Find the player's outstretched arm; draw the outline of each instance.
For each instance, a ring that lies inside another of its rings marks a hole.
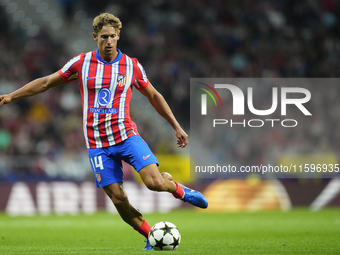
[[[183,148],[188,144],[188,136],[178,123],[169,106],[163,96],[153,87],[151,83],[149,83],[148,87],[145,89],[139,91],[143,94],[143,95],[147,97],[150,103],[156,110],[160,115],[166,119],[173,128],[175,130],[175,134],[177,138],[177,146]]]
[[[56,72],[52,74],[41,78],[39,78],[28,83],[19,89],[9,94],[5,95],[0,95],[0,106],[4,104],[7,104],[14,100],[35,95],[39,93],[41,93],[53,87],[55,87],[61,85],[65,83],[63,79],[60,76],[58,72]]]

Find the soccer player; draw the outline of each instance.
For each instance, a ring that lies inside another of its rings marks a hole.
[[[72,59],[61,69],[57,72],[30,82],[21,88],[7,95],[0,95],[0,105],[7,104],[17,99],[34,95],[77,79],[82,98],[83,112],[83,130],[90,161],[95,176],[97,188],[101,187],[111,199],[122,219],[146,238],[151,228],[140,212],[130,204],[123,186],[122,160],[132,165],[139,174],[147,188],[154,191],[167,192],[172,193],[174,197],[190,203],[201,208],[207,208],[208,204],[206,199],[201,193],[188,188],[175,182],[169,173],[160,173],[158,169],[158,161],[144,140],[139,136],[136,125],[130,118],[129,109],[129,103],[131,99],[133,88],[140,91],[161,116],[165,118],[174,129],[177,140],[177,147],[184,148],[188,143],[188,136],[180,126],[162,95],[150,83],[142,66],[137,60],[122,53],[117,47],[122,25],[119,19],[110,13],[102,13],[93,20],[93,39],[97,42],[98,50],[80,54]],[[152,249],[147,240],[145,249]]]

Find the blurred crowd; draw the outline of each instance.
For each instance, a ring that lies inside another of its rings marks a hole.
[[[190,77],[340,77],[339,57],[340,49],[340,3],[335,0],[308,0],[304,1],[284,0],[257,1],[245,0],[232,1],[180,0],[150,0],[139,2],[130,0],[108,1],[84,1],[81,6],[91,19],[101,12],[108,10],[119,17],[123,23],[122,34],[118,46],[127,55],[138,58],[143,65],[152,84],[163,94],[182,126],[189,132],[190,114],[189,87]],[[82,132],[82,120],[81,100],[76,82],[30,98],[22,99],[0,108],[0,178],[14,178],[27,175],[82,179],[92,175]],[[0,94],[8,93],[37,78],[58,71],[72,56],[63,42],[54,40],[51,34],[55,32],[42,28],[36,36],[28,37],[19,26],[10,25],[11,21],[6,14],[4,6],[0,6],[0,46],[1,50],[0,69]],[[244,145],[231,138],[230,145],[234,151],[242,151],[245,147],[250,155],[256,155],[258,146],[264,141],[256,141],[256,136],[251,136]],[[64,19],[72,23],[80,1],[68,0],[57,1],[64,10]],[[152,128],[152,124],[142,119],[131,109],[137,126],[145,130]],[[150,145],[154,152],[172,150],[165,148],[159,139],[152,139]],[[320,107],[337,104],[335,96],[338,90],[329,95],[333,101],[323,102]],[[323,132],[336,132],[340,127],[334,127],[330,130],[326,128]],[[268,134],[268,143],[275,138]],[[334,110],[334,117],[338,117],[338,112]],[[17,160],[9,161],[9,156]],[[254,156],[249,156],[249,160],[253,160]]]

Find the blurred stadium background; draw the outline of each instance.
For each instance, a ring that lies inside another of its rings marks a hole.
[[[189,86],[191,77],[340,77],[339,55],[340,51],[340,2],[333,0],[310,0],[302,1],[284,0],[260,1],[240,0],[236,1],[172,0],[148,0],[143,2],[128,0],[107,1],[41,0],[0,0],[0,94],[8,93],[34,79],[57,71],[74,55],[96,49],[96,45],[92,38],[92,19],[101,12],[111,12],[120,18],[124,26],[118,46],[124,53],[137,58],[143,65],[151,82],[165,97],[184,129],[189,131]],[[71,83],[34,97],[16,101],[0,108],[0,210],[12,215],[93,213],[99,210],[116,211],[101,190],[96,189],[83,138],[81,100],[76,83]],[[311,211],[326,206],[340,206],[339,179],[297,179],[263,180],[252,178],[241,180],[194,180],[189,177],[189,149],[177,150],[172,129],[157,114],[138,91],[131,105],[131,114],[141,134],[159,158],[161,171],[168,171],[179,181],[205,193],[210,202],[210,210],[234,211],[257,210],[288,210],[295,206],[311,206]],[[145,189],[129,166],[124,165],[125,186],[130,196],[131,203],[145,212],[159,211],[164,212],[186,205],[173,199],[171,195],[154,193]],[[285,142],[278,136],[269,136],[259,144],[255,136],[249,137],[247,144],[231,144],[244,164],[253,165],[261,156],[254,148],[275,142],[277,153],[283,152]],[[308,150],[308,139],[313,139],[313,130],[323,142],[340,140],[339,124],[326,127],[316,127],[311,131],[301,132],[299,138],[290,142],[298,143],[301,150]],[[340,91],[332,91],[327,101],[321,103],[320,107],[328,109],[333,122],[337,124],[340,113],[337,97]],[[340,145],[328,149],[339,158]],[[318,115],[320,122],[327,117]]]

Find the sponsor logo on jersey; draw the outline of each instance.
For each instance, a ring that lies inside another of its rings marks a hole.
[[[89,112],[93,113],[104,114],[116,114],[118,112],[116,108],[100,108],[90,107],[89,110]]]
[[[111,99],[111,91],[107,88],[102,88],[98,93],[98,98],[97,100],[99,105],[103,107],[107,106],[110,103]]]

